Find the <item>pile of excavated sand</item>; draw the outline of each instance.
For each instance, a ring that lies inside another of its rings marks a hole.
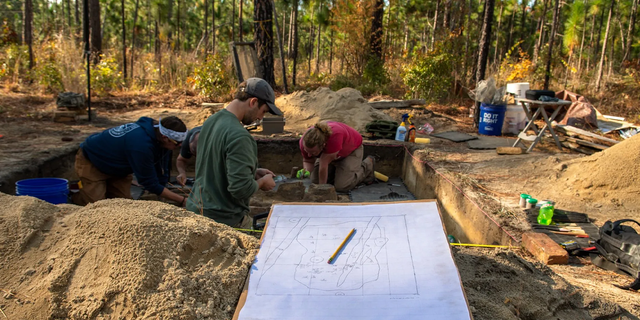
[[[335,92],[330,89],[325,87],[321,87],[312,92],[298,91],[288,95],[284,95],[276,99],[276,105],[283,111],[285,119],[285,130],[293,132],[303,132],[309,127],[319,121],[323,121],[328,120],[342,122],[352,127],[362,133],[364,133],[366,124],[374,120],[392,120],[389,116],[378,110],[371,107],[363,97],[359,91],[351,88],[344,88]]]
[[[568,161],[557,166],[546,182],[539,186],[537,192],[543,197],[555,200],[565,208],[573,211],[572,206],[579,202],[593,203],[598,208],[609,206],[623,207],[631,211],[637,212],[640,207],[640,184],[638,184],[640,177],[640,135],[637,135],[605,150],[590,156]],[[595,212],[584,212],[594,217],[602,223],[607,220],[625,218],[624,216],[597,217]]]
[[[182,119],[186,125],[189,130],[195,127],[200,126],[206,121],[208,117],[212,115],[218,111],[222,110],[226,104],[221,105],[207,106],[203,107],[197,111],[186,116],[182,117]]]
[[[118,199],[100,201],[85,207],[66,205],[55,206],[31,197],[16,197],[0,193],[0,251],[3,257],[0,261],[0,286],[3,292],[0,307],[9,319],[135,319],[142,318],[165,319],[231,319],[248,271],[257,251],[258,241],[254,238],[177,207],[159,202]]]

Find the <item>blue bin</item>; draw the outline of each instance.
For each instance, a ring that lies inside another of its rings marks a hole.
[[[27,179],[16,182],[16,195],[21,196],[31,196],[53,204],[60,204],[68,202],[69,187],[68,186],[68,180],[60,178],[35,178],[33,179]]]
[[[502,136],[502,128],[507,107],[506,105],[493,105],[482,103],[480,107],[479,124],[479,128],[478,133],[480,134],[494,136]]]

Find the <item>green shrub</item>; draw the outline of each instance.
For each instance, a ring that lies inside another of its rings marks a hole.
[[[218,55],[214,55],[208,57],[204,63],[194,68],[193,76],[188,78],[188,83],[191,83],[195,89],[199,91],[201,95],[208,97],[214,97],[228,94],[232,88],[232,77],[230,69],[224,67],[224,60]]]
[[[91,67],[91,87],[93,92],[97,95],[104,95],[123,86],[122,74],[119,70],[120,67],[114,57],[102,57],[99,63],[96,64]]]
[[[455,58],[450,51],[441,46],[437,46],[434,50],[426,53],[416,53],[413,58],[411,63],[405,68],[405,73],[403,79],[405,84],[409,89],[408,95],[413,92],[420,97],[428,101],[436,101],[446,97],[449,93],[453,85],[454,80],[453,71],[455,62]]]
[[[3,47],[0,52],[0,80],[10,79],[12,81],[17,82],[20,76],[26,76],[26,78],[30,78],[28,68],[28,52],[26,46],[20,46],[15,44],[11,44]]]
[[[45,92],[52,93],[56,93],[64,91],[64,85],[62,79],[62,75],[58,67],[56,56],[55,44],[52,42],[44,45],[43,51],[41,55],[37,60],[35,66],[35,72],[38,84],[40,85]]]

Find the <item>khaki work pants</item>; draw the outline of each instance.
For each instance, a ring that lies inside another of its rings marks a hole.
[[[328,179],[327,183],[333,184],[337,192],[346,192],[351,190],[361,183],[373,181],[373,162],[369,161],[363,161],[363,147],[362,145],[344,158],[333,161],[329,164],[328,173]],[[319,158],[314,165],[314,169],[311,175],[312,182],[317,184],[319,181]]]
[[[81,186],[80,191],[73,195],[72,199],[75,204],[82,205],[95,202],[99,200],[110,198],[126,198],[131,199],[131,184],[133,176],[130,174],[125,177],[116,177],[105,174],[101,172],[85,157],[81,147],[76,155],[75,166],[75,171],[80,180]]]

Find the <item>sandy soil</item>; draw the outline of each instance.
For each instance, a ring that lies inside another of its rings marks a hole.
[[[83,208],[68,205],[52,206],[33,199],[0,196],[3,205],[0,209],[0,244],[4,257],[0,266],[1,309],[12,319],[29,315],[33,319],[56,318],[145,318],[226,319],[232,314],[239,287],[255,247],[255,240],[172,206],[156,202],[105,201]],[[493,150],[477,151],[466,148],[466,144],[433,138],[419,155],[482,203],[507,230],[519,234],[528,229],[523,213],[517,206],[518,195],[523,192],[557,201],[560,207],[587,213],[599,225],[613,217],[638,218],[637,179],[638,137],[591,157],[556,149],[552,143],[544,142],[532,154],[498,157]],[[475,319],[638,319],[640,312],[639,293],[622,290],[612,286],[630,279],[591,266],[587,261],[573,260],[571,265],[547,267],[536,262],[525,252],[518,250],[454,248],[454,255]],[[96,103],[99,117],[96,122],[66,125],[52,122],[46,112],[54,108],[51,98],[14,94],[0,96],[0,135],[0,172],[37,164],[37,160],[61,149],[76,146],[90,133],[144,116],[179,115],[192,128],[216,110],[195,108],[201,101],[194,97],[144,96],[112,97]],[[416,123],[428,122],[439,132],[453,130],[473,132],[466,107],[429,106],[423,109],[387,110],[385,114],[394,119],[411,110],[416,116]],[[226,250],[206,251],[212,245]]]
[[[2,308],[9,319],[126,319],[145,318],[168,319],[229,319],[232,315],[245,278],[258,248],[257,239],[174,206],[154,201],[106,200],[84,207],[69,205],[55,206],[31,197],[17,197],[0,194],[0,201],[4,204],[0,209],[0,249],[4,256],[1,265],[0,282],[4,290]]]

